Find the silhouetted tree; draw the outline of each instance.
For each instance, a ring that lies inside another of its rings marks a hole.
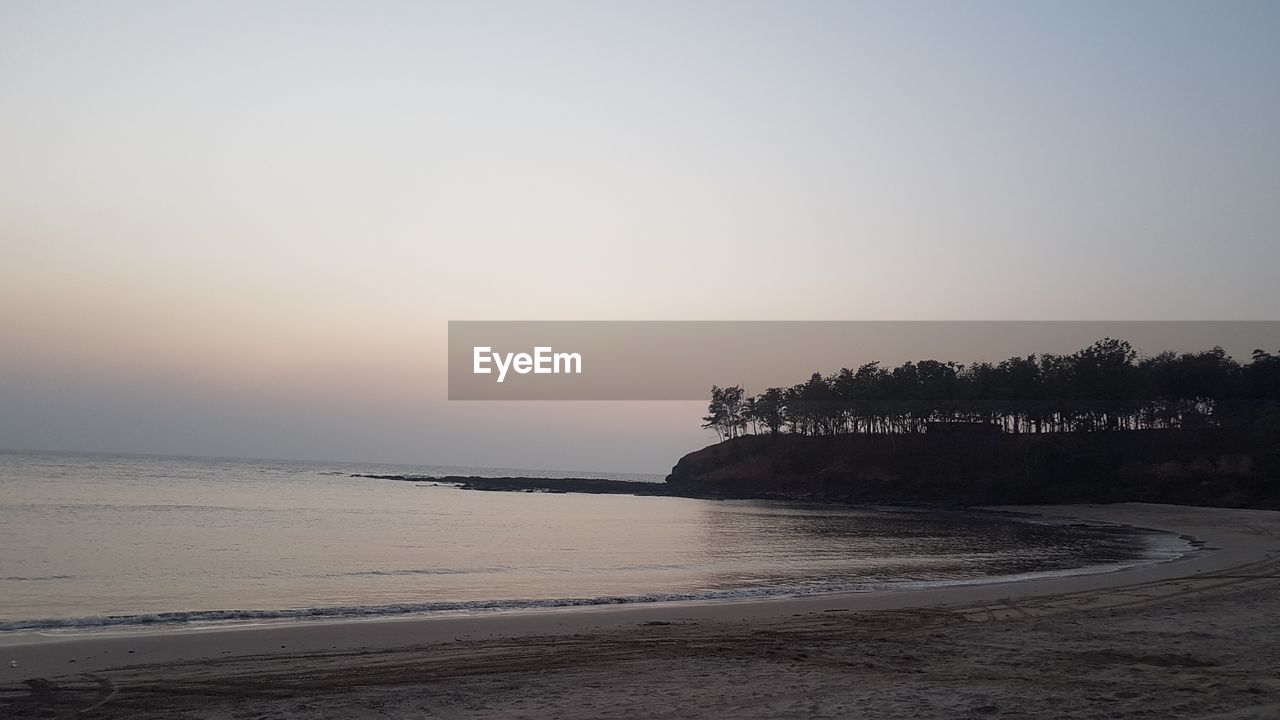
[[[748,410],[749,418],[761,427],[767,428],[770,433],[775,435],[779,433],[784,421],[785,397],[784,391],[779,388],[770,388],[753,399]]]
[[[745,413],[744,392],[742,386],[733,386],[722,388],[713,385],[711,398],[708,408],[708,415],[703,417],[703,427],[713,429],[722,440],[736,437],[744,432],[747,422]]]
[[[1046,354],[1012,358],[998,363],[976,363],[967,367],[955,363],[925,360],[887,369],[874,362],[826,376],[814,372],[808,381],[788,388],[770,388],[755,397],[746,398],[742,386],[714,387],[704,426],[715,430],[722,439],[734,438],[746,430],[821,435],[852,433],[913,433],[922,431],[932,422],[988,423],[1008,432],[1078,432],[1219,425],[1228,420],[1245,424],[1276,423],[1280,415],[1280,356],[1257,349],[1246,366],[1233,361],[1220,346],[1200,353],[1162,353],[1139,360],[1130,343],[1109,337],[1069,355]]]

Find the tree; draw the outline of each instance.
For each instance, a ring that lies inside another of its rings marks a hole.
[[[741,386],[733,386],[722,388],[713,385],[707,415],[702,418],[704,422],[702,427],[714,430],[722,441],[736,437],[745,430],[747,419],[745,412],[744,391]]]
[[[1248,365],[1236,364],[1221,347],[1196,353],[1162,353],[1140,360],[1130,343],[1108,337],[1069,355],[1044,354],[1010,358],[997,364],[978,363],[968,366],[926,359],[887,369],[874,362],[827,376],[814,372],[807,381],[788,388],[771,388],[749,399],[741,386],[713,387],[704,427],[715,430],[723,441],[745,433],[748,425],[756,432],[828,435],[851,433],[908,433],[921,431],[928,422],[959,421],[993,423],[1008,432],[1076,432],[1220,425],[1227,420],[1243,421],[1247,425],[1267,425],[1280,415],[1280,356],[1257,349]]]
[[[755,422],[769,430],[770,434],[775,435],[779,433],[784,422],[785,397],[783,389],[774,387],[768,389],[756,397],[750,407],[751,419]]]

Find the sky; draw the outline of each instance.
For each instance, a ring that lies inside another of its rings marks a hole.
[[[0,448],[140,452],[664,473],[682,454],[708,443],[697,403],[450,403],[446,399],[445,343],[448,320],[1275,319],[1280,261],[1280,5],[1269,2],[370,2],[0,2]]]

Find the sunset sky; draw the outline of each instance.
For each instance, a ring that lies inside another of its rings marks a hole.
[[[659,472],[708,440],[692,403],[449,403],[444,399],[447,320],[694,319],[1275,319],[1280,303],[1280,4],[1269,2],[642,2],[0,2],[0,448],[109,451]]]

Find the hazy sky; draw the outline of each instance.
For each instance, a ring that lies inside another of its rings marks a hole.
[[[1274,319],[1280,304],[1280,4],[1269,2],[858,3],[854,2],[64,2],[0,0],[0,447],[137,451],[661,472],[705,440],[695,404],[466,404],[445,402],[445,322],[449,319]]]

